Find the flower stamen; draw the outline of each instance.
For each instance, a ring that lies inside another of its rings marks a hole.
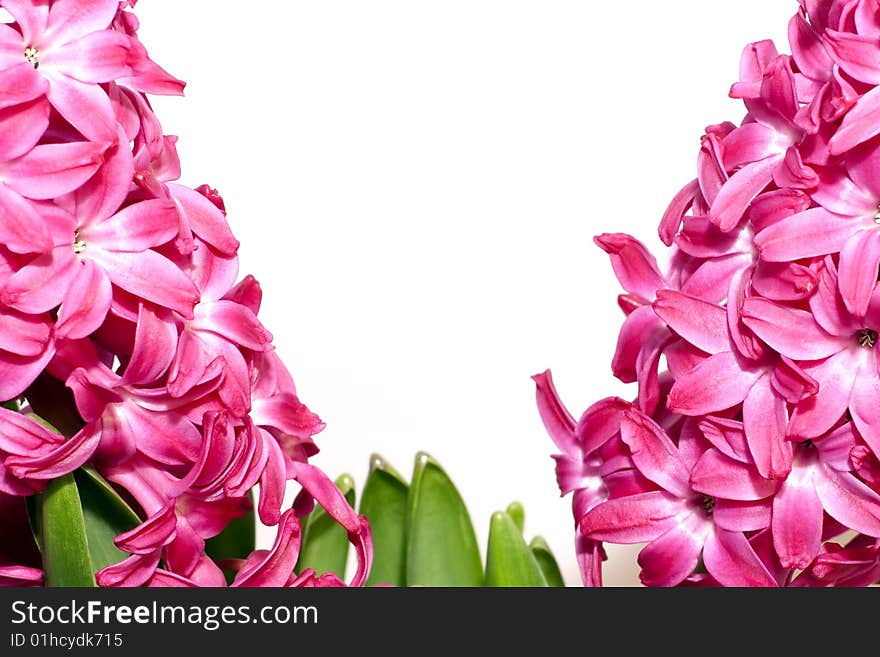
[[[74,234],[74,241],[72,246],[74,253],[79,254],[85,250],[87,245],[85,241],[79,239],[79,233],[77,230]]]
[[[861,347],[866,348],[872,348],[876,345],[878,338],[878,333],[871,329],[865,329],[861,330],[858,334],[858,340]]]
[[[40,64],[39,61],[39,57],[40,55],[39,50],[31,46],[32,47],[27,47],[24,51],[24,57],[27,62],[33,65],[34,69],[38,69]],[[877,212],[880,214],[880,211]]]
[[[712,515],[713,514],[716,502],[714,497],[703,495],[703,505],[705,510],[708,515]]]

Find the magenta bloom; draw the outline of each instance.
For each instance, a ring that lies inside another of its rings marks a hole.
[[[337,576],[295,571],[303,518],[318,502],[345,529],[357,555],[358,568],[350,584],[364,584],[373,559],[370,529],[326,475],[307,461],[319,451],[314,438],[325,425],[300,399],[289,372],[274,351],[273,336],[258,318],[262,291],[253,276],[239,277],[237,247],[220,195],[206,184],[194,189],[175,182],[182,174],[173,136],[165,135],[145,93],[180,94],[184,85],[152,61],[137,36],[138,23],[127,3],[116,0],[0,0],[15,22],[0,24],[0,401],[0,523],[5,533],[3,547],[22,546],[0,556],[0,585],[32,586],[44,583],[40,554],[28,529],[25,499],[44,490],[47,482],[88,465],[130,501],[142,524],[116,538],[116,544],[128,557],[96,573],[101,586],[226,586],[225,569],[234,571],[234,586],[342,586]],[[278,527],[275,544],[233,563],[217,564],[206,552],[205,544],[254,507],[263,524]],[[296,502],[283,507],[291,481]]]
[[[632,236],[605,233],[597,237],[625,291],[617,300],[626,317],[610,367],[615,377],[638,386],[631,402],[603,400],[589,407],[578,424],[563,410],[547,372],[536,377],[538,410],[561,455],[554,456],[562,494],[574,493],[575,540],[585,585],[601,585],[602,542],[646,544],[639,554],[642,581],[648,585],[863,586],[880,582],[880,358],[880,226],[880,21],[875,3],[832,0],[800,3],[788,29],[792,55],[781,54],[769,40],[750,44],[741,52],[740,79],[731,86],[730,97],[742,99],[746,110],[741,124],[721,123],[707,127],[697,154],[697,175],[674,196],[660,222],[659,236],[671,250],[662,274],[653,255]]]

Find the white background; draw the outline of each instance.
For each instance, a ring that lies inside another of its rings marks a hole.
[[[379,452],[408,477],[416,451],[427,450],[446,467],[468,504],[484,550],[490,513],[515,499],[526,504],[526,534],[544,534],[557,556],[568,584],[578,584],[569,500],[559,498],[550,454],[554,451],[535,410],[532,374],[551,367],[561,395],[576,416],[601,396],[635,394],[611,376],[610,362],[621,318],[615,300],[620,288],[592,236],[604,232],[630,232],[657,249],[656,224],[672,195],[694,176],[697,148],[705,125],[743,118],[742,105],[726,97],[746,43],[770,37],[787,53],[786,25],[797,8],[796,0],[699,0],[608,2],[533,0],[286,1],[142,0],[137,7],[143,42],[155,60],[188,83],[186,97],[154,100],[167,134],[178,134],[185,184],[211,183],[224,196],[233,230],[241,241],[242,273],[253,273],[264,286],[262,317],[297,382],[301,398],[327,422],[315,462],[333,476],[347,471],[362,485],[371,452]],[[617,586],[638,584],[634,548],[610,548],[605,582]]]

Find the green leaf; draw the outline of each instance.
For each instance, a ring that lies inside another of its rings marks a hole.
[[[349,546],[347,531],[328,515],[317,503],[314,510],[303,520],[303,537],[302,546],[296,568],[296,572],[300,573],[307,568],[313,568],[318,575],[331,572],[344,579]],[[355,492],[354,481],[350,475],[343,474],[334,482],[353,508],[355,503]]]
[[[17,399],[13,399],[2,403],[0,406],[9,410],[17,412],[19,411],[19,404]]]
[[[485,585],[491,587],[547,587],[547,582],[538,563],[529,547],[524,540],[520,529],[508,512],[498,511],[492,515],[489,532]]]
[[[206,540],[206,554],[217,562],[222,568],[224,560],[231,559],[244,559],[255,549],[256,539],[256,518],[253,506],[253,494],[249,493],[249,498],[251,502],[251,506],[244,516],[232,520],[219,535]],[[223,568],[228,583],[232,582],[236,574],[235,570]]]
[[[130,555],[115,547],[114,540],[117,535],[131,530],[141,523],[141,519],[108,483],[98,473],[91,469],[80,469],[75,472],[74,476],[81,501],[84,520],[93,572],[97,572],[103,568],[121,561]]]
[[[521,533],[524,533],[525,519],[525,511],[523,506],[519,501],[514,501],[507,507],[506,511],[510,516]]]
[[[370,461],[370,471],[362,492],[359,513],[369,520],[373,541],[374,559],[367,585],[384,584],[401,587],[406,584],[406,517],[409,486],[397,472],[379,456],[374,454]]]
[[[50,587],[95,587],[96,583],[89,553],[89,547],[81,502],[74,476],[69,474],[50,481],[43,492],[37,495],[37,511],[41,526],[43,566],[46,577],[46,585]]]
[[[565,587],[565,583],[556,560],[549,546],[543,537],[539,536],[535,536],[530,543],[529,546],[547,582],[550,587]]]
[[[474,529],[466,507],[456,487],[441,466],[426,453],[420,452],[416,457],[408,501],[407,526],[407,557],[406,562],[407,586],[464,587],[480,587],[483,583],[482,563]]]

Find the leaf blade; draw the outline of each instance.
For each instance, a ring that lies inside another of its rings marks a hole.
[[[466,587],[480,587],[483,583],[483,571],[481,558],[472,522],[462,498],[452,481],[436,461],[423,451],[416,456],[408,503],[406,568],[407,586]]]
[[[529,546],[543,573],[549,587],[562,588],[566,586],[557,562],[553,553],[543,537],[539,536],[534,536]]]
[[[489,531],[485,585],[489,587],[547,587],[547,582],[540,567],[531,550],[524,540],[520,528],[508,512],[498,511],[492,515]]]
[[[114,540],[117,535],[128,531],[140,524],[141,519],[104,479],[93,470],[81,468],[73,474],[79,491],[91,563],[94,572],[123,560],[130,555],[116,547]]]
[[[83,512],[76,482],[72,473],[49,481],[44,491],[37,496],[37,510],[41,526],[43,565],[47,587],[78,587],[95,588],[96,584],[90,556]]]
[[[409,486],[395,470],[379,456],[374,454],[371,458],[370,471],[362,491],[359,512],[367,518],[370,524],[373,542],[374,556],[371,572],[366,582],[367,587],[381,584],[399,587],[406,585],[406,520]]]

